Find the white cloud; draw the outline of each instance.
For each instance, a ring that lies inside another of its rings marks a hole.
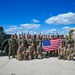
[[[33,22],[37,22],[36,23],[41,21],[34,19],[33,18]]]
[[[40,27],[40,24],[20,24],[20,26],[26,28],[27,29],[31,29],[35,28],[36,29]]]
[[[18,34],[22,32],[23,28],[21,27],[19,27],[15,25],[16,26],[11,26],[7,29],[4,31],[9,34],[13,34],[17,33]]]
[[[56,34],[58,30],[56,29],[50,29],[52,30],[48,30],[44,33],[47,34],[54,34],[52,33]]]
[[[61,29],[63,29],[68,30],[66,29],[70,29],[70,27],[66,26]]]
[[[28,28],[29,30],[30,28],[29,33],[33,33],[34,29],[36,32],[36,28],[37,30],[40,26],[40,24],[21,24],[20,26],[14,25],[9,26],[9,28],[5,30],[6,33],[11,34],[16,34],[14,33],[19,34],[20,33],[21,35],[22,32],[27,34],[28,32]],[[34,34],[36,33],[35,31]],[[32,31],[31,32],[31,30],[32,30]]]
[[[63,14],[60,14],[56,16],[51,17],[46,20],[45,19],[45,23],[50,24],[56,24],[54,25],[65,24],[63,25],[68,24],[66,25],[71,24],[75,24],[75,13],[71,12]]]
[[[52,32],[56,32],[58,30],[56,29],[50,29],[52,30],[47,30],[48,33]]]
[[[37,34],[39,33],[35,31],[32,33]]]
[[[69,31],[69,30],[71,27],[66,26],[62,28],[59,32],[59,34],[63,35],[61,34],[66,35],[67,35]]]
[[[57,31],[57,29],[52,29],[49,31]]]

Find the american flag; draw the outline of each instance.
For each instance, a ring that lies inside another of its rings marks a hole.
[[[44,51],[49,51],[58,50],[58,48],[61,42],[61,39],[56,39],[54,40],[42,40],[42,46]]]

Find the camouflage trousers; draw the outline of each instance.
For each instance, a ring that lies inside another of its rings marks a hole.
[[[9,51],[8,56],[10,57],[12,54],[12,57],[15,57],[16,53],[15,51],[15,47],[9,47]]]
[[[16,57],[16,59],[21,60],[26,60],[28,56],[28,53],[24,53],[22,56],[22,54],[18,54]]]
[[[66,53],[67,52],[62,52],[58,54],[58,59],[66,59],[67,58]]]
[[[41,59],[46,57],[47,53],[48,52],[44,52],[40,53],[36,53],[38,54],[38,59]]]
[[[68,56],[67,54],[67,60],[73,60],[73,56],[75,56],[73,54],[69,54]]]
[[[29,56],[29,60],[34,59],[38,58],[37,57],[37,53],[31,52]]]

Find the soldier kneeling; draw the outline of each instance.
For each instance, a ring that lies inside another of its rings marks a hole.
[[[67,57],[67,60],[73,60],[74,54],[74,50],[69,43],[68,46],[66,53]]]
[[[63,43],[62,42],[58,48],[58,59],[66,59],[66,50]]]
[[[36,57],[35,46],[33,42],[30,47],[29,45],[28,51],[29,53],[29,60],[37,58]]]
[[[37,47],[37,51],[38,59],[42,59],[42,44],[40,42],[39,45]]]
[[[21,45],[18,49],[17,58],[19,60],[25,60],[26,58],[26,48],[24,44],[25,43],[21,43]]]

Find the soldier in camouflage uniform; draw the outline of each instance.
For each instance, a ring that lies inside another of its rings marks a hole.
[[[61,40],[64,45],[65,45],[65,42],[64,35],[61,35]]]
[[[42,44],[42,36],[38,35],[37,39],[36,40],[36,41],[37,47],[41,41]]]
[[[37,43],[36,40],[37,42],[36,38],[37,40],[36,35],[34,35],[32,40],[33,40],[34,45],[35,43],[35,52],[37,49]]]
[[[73,46],[72,48],[70,44],[68,44],[68,47],[66,51],[67,60],[73,60],[74,52]]]
[[[18,43],[18,48],[20,45],[21,35],[20,33],[17,39]]]
[[[47,54],[47,52],[44,52],[42,46],[42,44],[41,41],[37,47],[37,54],[39,59],[45,58]]]
[[[28,51],[29,53],[29,60],[36,58],[35,46],[33,42],[30,47],[29,45]]]
[[[64,41],[65,41],[65,47],[67,50],[68,42],[69,44],[69,39],[67,35]]]
[[[17,52],[19,45],[18,47],[18,42],[17,35],[14,35],[14,39],[16,40],[15,49],[15,54],[17,54]]]
[[[32,36],[29,36],[28,41],[27,39],[28,46],[32,46],[31,45],[33,42]]]
[[[61,43],[61,44],[58,48],[58,59],[66,59],[66,50],[63,43]]]
[[[14,59],[15,55],[16,44],[16,40],[14,39],[14,35],[11,35],[11,37],[8,41],[9,47],[9,54],[8,55],[10,60],[10,55],[12,55],[12,59],[13,57]]]
[[[27,49],[27,43],[28,45],[27,41],[23,35],[21,40],[20,38],[20,46],[22,42],[23,44],[24,42],[24,44]]]
[[[38,58],[41,59],[42,57],[42,52],[43,48],[42,50],[42,44],[40,42],[38,46],[37,45],[37,50]]]
[[[18,60],[26,60],[27,53],[26,52],[26,48],[24,43],[21,43],[21,46],[18,48],[17,57]]]
[[[70,46],[74,48],[74,39],[70,38],[72,37],[70,35],[69,44],[72,45]]]

